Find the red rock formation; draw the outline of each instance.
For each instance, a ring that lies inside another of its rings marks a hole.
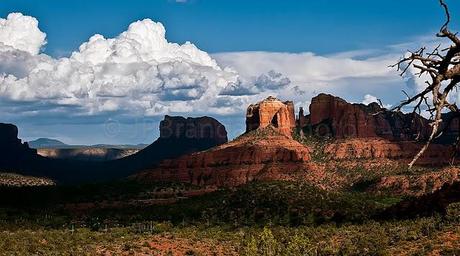
[[[237,186],[253,180],[272,180],[292,178],[297,171],[303,172],[310,168],[309,163],[310,158],[309,149],[291,138],[291,133],[295,125],[294,107],[292,102],[282,102],[272,97],[270,97],[260,102],[249,106],[246,121],[247,129],[246,133],[233,141],[211,149],[170,160],[164,160],[156,167],[134,177],[141,181],[174,181],[213,186]]]
[[[235,140],[207,151],[196,153],[171,160],[162,161],[158,167],[139,174],[135,178],[141,181],[171,181],[184,182],[202,185],[221,186],[237,186],[253,180],[272,180],[285,179],[290,177],[298,171],[303,172],[309,169],[308,163],[310,159],[309,148],[281,134],[270,128],[260,129],[244,135]]]
[[[305,127],[310,124],[310,119],[308,115],[306,116],[305,117],[303,107],[300,107],[299,112],[299,118],[297,124],[298,127]]]
[[[260,128],[264,128],[268,126],[272,126],[277,129],[280,133],[290,137],[292,136],[292,129],[296,126],[293,102],[289,101],[283,102],[271,96],[266,99],[256,104],[252,104],[248,107],[246,117],[246,132],[248,132]]]
[[[298,125],[302,128],[302,132],[334,138],[336,140],[324,147],[324,153],[332,159],[376,159],[380,158],[395,159],[403,161],[409,161],[417,154],[422,146],[423,141],[427,139],[431,130],[428,120],[417,114],[406,114],[399,112],[392,112],[380,107],[376,102],[368,105],[360,104],[351,104],[340,98],[325,94],[321,94],[311,100],[310,114],[304,117],[302,109],[299,114]],[[417,164],[444,165],[450,162],[454,153],[454,148],[450,146],[458,134],[458,117],[446,114],[444,118],[447,127],[443,136],[433,143]]]
[[[397,160],[407,162],[411,160],[419,151],[423,144],[409,141],[391,141],[379,138],[370,138],[364,139],[357,138],[353,139],[341,140],[327,144],[324,148],[324,153],[331,159],[337,160],[352,159],[373,159],[384,158]],[[432,144],[426,152],[418,162],[418,164],[431,165],[441,165],[450,163],[452,159],[454,147],[440,144]]]
[[[428,120],[416,114],[404,114],[400,112],[392,112],[382,108],[376,103],[372,103],[368,105],[360,104],[352,104],[347,102],[341,98],[326,94],[320,94],[312,99],[309,116],[303,116],[303,113],[299,113],[299,124],[301,128],[308,128],[313,129],[312,132],[318,135],[327,135],[338,139],[345,138],[360,138],[379,137],[395,141],[422,139],[429,136],[430,129]]]

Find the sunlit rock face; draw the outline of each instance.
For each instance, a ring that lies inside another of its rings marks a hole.
[[[428,120],[417,114],[413,113],[405,114],[401,112],[393,112],[379,106],[378,102],[367,105],[350,103],[338,97],[326,94],[320,94],[312,99],[310,107],[310,115],[304,116],[303,111],[299,112],[299,116],[298,123],[301,129],[309,128],[311,132],[321,136],[327,136],[339,139],[350,138],[365,138],[378,137],[394,141],[401,141],[422,140],[428,138],[431,130]]]
[[[169,181],[190,183],[199,185],[223,187],[234,187],[252,181],[287,180],[294,180],[307,173],[311,169],[310,154],[311,149],[290,138],[281,134],[272,127],[266,127],[243,135],[232,141],[208,150],[187,155],[174,159],[163,160],[157,167],[142,172],[133,178],[143,182]]]
[[[377,103],[364,104],[350,103],[338,97],[327,94],[320,94],[312,99],[310,107],[310,114],[305,115],[300,108],[297,124],[303,134],[312,134],[321,138],[329,138],[334,139],[324,147],[323,152],[329,159],[341,161],[347,159],[391,159],[406,163],[411,161],[420,150],[431,133],[430,121],[416,113],[406,113],[391,111],[382,107]],[[452,145],[458,133],[458,117],[451,114],[444,114],[441,127],[446,128],[441,136],[437,138],[422,156],[417,163],[425,165],[443,165],[451,162],[456,149]]]
[[[246,119],[246,132],[249,132],[253,130],[267,128],[265,127],[272,126],[282,134],[291,137],[293,128],[296,126],[294,110],[294,105],[292,101],[283,102],[271,96],[266,99],[258,103],[250,105],[247,110]]]

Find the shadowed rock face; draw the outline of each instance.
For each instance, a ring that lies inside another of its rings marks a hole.
[[[11,124],[0,123],[0,141],[2,144],[3,147],[3,143],[9,143],[13,144],[17,142],[18,140],[17,135],[18,137],[18,131],[17,127]]]
[[[442,188],[438,190],[433,193],[429,193],[419,197],[410,197],[395,205],[391,207],[386,209],[380,216],[382,218],[398,218],[405,219],[417,216],[432,216],[434,212],[445,214],[448,206],[452,203],[456,203],[460,201],[460,182],[456,181],[451,184],[445,184]]]
[[[228,142],[227,133],[225,127],[215,119],[208,117],[191,118],[177,117],[179,116],[174,117],[166,115],[164,119],[160,124],[160,138],[165,139],[196,139],[201,140],[201,139],[213,141],[217,145],[218,145]]]
[[[37,155],[36,150],[30,149],[26,143],[22,144],[17,137],[18,131],[14,125],[0,124],[0,170],[5,169],[19,173],[34,176],[48,177],[62,183],[79,183],[105,181],[123,178],[141,171],[156,166],[162,159],[174,158],[187,154],[208,149],[227,142],[227,134],[224,126],[214,119],[209,117],[195,118],[170,117],[166,116],[160,126],[161,137],[147,147],[137,153],[124,158],[112,161],[98,162],[79,161],[66,159],[51,159]]]
[[[29,148],[27,142],[23,143],[18,137],[18,129],[15,125],[9,124],[0,123],[0,167],[7,168],[9,169],[21,164],[24,161],[35,156],[37,151]]]
[[[291,137],[293,128],[296,126],[295,121],[294,107],[293,102],[289,101],[283,102],[271,96],[266,99],[256,104],[252,104],[248,107],[246,117],[246,132],[249,132],[259,128],[262,129],[268,126],[271,126],[277,129],[281,134]]]
[[[173,158],[183,155],[209,149],[227,142],[227,133],[225,127],[219,122],[213,118],[209,117],[189,118],[165,116],[164,120],[160,124],[160,137],[150,145],[137,153],[117,161],[117,165],[126,167],[124,168],[138,171],[153,167],[162,160]]]

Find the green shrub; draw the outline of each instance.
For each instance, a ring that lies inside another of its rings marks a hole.
[[[288,256],[291,255],[312,255],[314,249],[312,245],[310,240],[306,237],[299,234],[295,234],[289,241],[286,247],[284,255]]]
[[[258,243],[255,237],[254,236],[250,236],[244,243],[243,253],[242,254],[246,256],[259,256],[258,249]]]
[[[452,222],[456,222],[456,223],[460,222],[460,202],[455,203],[449,204],[447,208],[446,209],[446,219]]]
[[[252,256],[260,255],[269,256],[274,256],[279,255],[279,245],[272,232],[269,227],[264,227],[262,231],[258,234],[250,236],[244,243],[243,255]]]
[[[259,238],[260,239],[259,244],[259,249],[260,255],[273,256],[277,255],[278,249],[278,245],[276,240],[271,231],[268,227],[264,227],[264,228]]]

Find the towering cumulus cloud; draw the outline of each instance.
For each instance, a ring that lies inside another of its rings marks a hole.
[[[3,44],[2,47],[11,47],[15,49],[27,52],[33,55],[38,54],[40,48],[46,44],[45,37],[46,39],[46,34],[40,31],[38,27],[38,22],[35,18],[23,15],[19,13],[12,13],[8,15],[7,19],[0,19],[0,44]]]
[[[46,42],[46,34],[41,31],[35,18],[12,12],[6,19],[0,19],[0,116],[21,116],[28,120],[55,120],[59,116],[82,117],[84,122],[89,115],[94,122],[104,122],[108,116],[117,117],[159,116],[167,113],[224,115],[243,114],[246,105],[271,95],[293,100],[298,104],[306,107],[310,98],[320,92],[329,92],[352,100],[361,100],[365,94],[378,95],[385,102],[396,102],[399,98],[393,92],[399,90],[402,82],[395,71],[387,67],[399,57],[400,49],[396,53],[347,53],[325,56],[320,56],[312,53],[240,52],[216,54],[212,56],[188,42],[181,45],[167,41],[163,25],[148,19],[135,22],[115,38],[107,38],[98,34],[91,37],[67,57],[54,58],[42,52]]]
[[[96,114],[109,111],[120,111],[146,115],[158,115],[170,112],[206,111],[208,106],[213,104],[218,93],[230,83],[237,81],[237,73],[227,70],[222,70],[210,56],[189,42],[182,45],[168,42],[165,37],[165,29],[161,23],[156,23],[149,19],[132,23],[127,30],[115,38],[105,38],[101,35],[94,35],[67,58],[56,59],[44,54],[38,54],[45,43],[45,34],[39,30],[37,19],[20,14],[14,13],[0,20],[0,97],[32,104],[37,101],[47,102],[56,109],[72,108],[73,111],[78,110],[78,114]]]

